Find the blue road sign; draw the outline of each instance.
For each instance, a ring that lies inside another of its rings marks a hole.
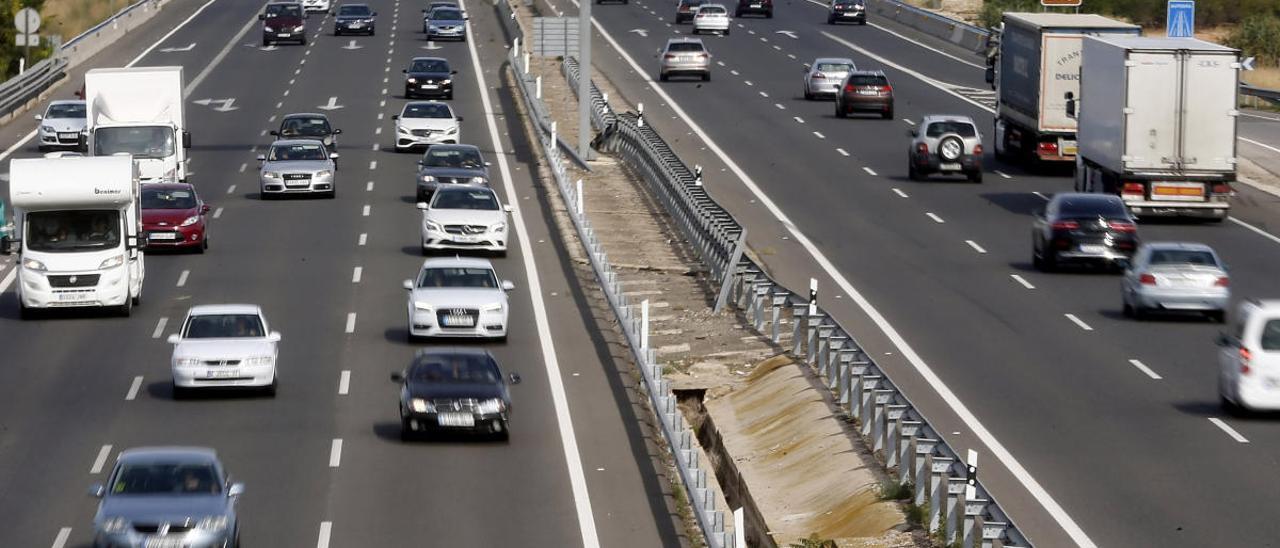
[[[1167,25],[1166,36],[1172,38],[1189,38],[1194,37],[1194,26],[1195,4],[1194,0],[1170,0],[1167,5]]]

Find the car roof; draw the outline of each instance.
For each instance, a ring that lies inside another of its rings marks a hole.
[[[842,64],[857,65],[851,59],[847,58],[823,57],[815,58],[812,64],[815,65],[822,63],[838,63]]]
[[[445,105],[443,106],[449,107],[450,112],[454,111],[450,105],[446,102],[434,100],[429,100],[427,101],[411,101],[406,103],[402,109],[402,111],[407,110],[411,106],[415,105],[436,104]]]
[[[285,146],[307,144],[324,146],[321,140],[310,138],[294,138],[290,139],[280,139],[272,142],[272,147],[281,145]]]
[[[475,267],[494,268],[490,260],[481,258],[456,256],[454,257],[436,257],[425,259],[422,265],[422,269],[429,268],[454,267]]]
[[[216,451],[210,448],[189,446],[157,446],[153,447],[141,447],[128,449],[121,451],[116,460],[123,463],[132,463],[156,461],[212,462],[217,460]]]
[[[55,100],[50,102],[49,106],[74,104],[85,105],[87,101],[81,100]]]
[[[441,61],[448,63],[447,59],[442,57],[428,56],[416,56],[411,59],[411,62],[422,61],[434,60]]]
[[[492,355],[490,351],[484,348],[480,347],[449,346],[451,347],[442,347],[420,348],[415,353],[415,358],[424,356],[435,355],[468,355],[477,356]]]
[[[320,113],[301,112],[303,113],[293,113],[285,115],[282,119],[297,118],[316,118],[314,117],[325,118],[327,121],[327,115]]]
[[[971,117],[963,115],[926,115],[921,122],[921,124],[925,124],[937,122],[963,122],[976,125]]]
[[[702,46],[703,42],[700,38],[679,37],[674,38],[670,38],[667,43],[668,45],[676,43],[696,43]]]
[[[143,190],[149,189],[170,190],[195,190],[194,185],[189,183],[173,182],[160,182],[156,183],[146,183],[141,186]]]
[[[261,309],[258,305],[246,304],[213,304],[209,305],[197,305],[190,308],[188,315],[210,315],[233,314],[261,314]]]
[[[1154,250],[1173,250],[1196,251],[1202,251],[1214,253],[1213,249],[1208,245],[1197,242],[1184,242],[1163,241],[1159,242],[1147,242],[1142,246]]]
[[[436,192],[448,192],[481,191],[488,192],[496,196],[496,191],[492,188],[486,185],[472,184],[468,183],[466,184],[453,184],[441,186],[437,188]]]
[[[440,143],[428,146],[427,150],[424,153],[434,150],[474,150],[479,151],[479,147],[471,144],[451,143]]]
[[[882,70],[863,70],[858,70],[852,71],[848,74],[851,76],[857,75],[860,76],[886,76]]]
[[[1053,200],[1059,201],[1070,200],[1074,200],[1080,202],[1093,202],[1097,203],[1106,202],[1122,202],[1121,198],[1115,195],[1094,193],[1069,192],[1057,193],[1053,195]]]

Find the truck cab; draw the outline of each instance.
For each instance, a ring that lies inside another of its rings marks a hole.
[[[140,299],[145,271],[138,239],[140,232],[138,170],[133,158],[125,154],[107,157],[76,157],[17,159],[10,162],[10,204],[13,209],[14,230],[3,249],[5,254],[18,253],[17,292],[22,319],[28,319],[37,311],[58,308],[83,307],[108,307],[127,317]]]
[[[110,156],[127,153],[137,162],[142,182],[187,182],[187,152],[191,145],[190,133],[186,130],[182,96],[183,78],[181,67],[96,68],[86,73],[87,149],[90,156]]]

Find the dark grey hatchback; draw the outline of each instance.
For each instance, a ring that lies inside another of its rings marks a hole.
[[[416,202],[427,201],[441,185],[460,184],[489,185],[488,163],[484,160],[479,148],[473,145],[453,144],[437,144],[429,146],[423,157],[418,163],[418,172],[416,184]]]
[[[1052,271],[1064,262],[1099,263],[1117,269],[1123,261],[1131,258],[1139,243],[1135,220],[1119,196],[1084,193],[1061,193],[1054,196],[1044,209],[1036,212],[1033,223],[1033,263],[1039,270]]]
[[[402,440],[407,440],[416,435],[429,432],[465,432],[486,433],[504,440],[508,438],[508,425],[511,408],[509,384],[519,384],[520,378],[515,372],[504,378],[496,360],[487,350],[469,349],[430,350],[424,349],[418,351],[406,372],[391,373],[391,380],[401,386],[399,407]]]

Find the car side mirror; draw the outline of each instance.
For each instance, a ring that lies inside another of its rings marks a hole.
[[[521,384],[522,380],[521,376],[517,373],[509,373],[508,379],[510,384],[514,385]]]
[[[1116,265],[1123,270],[1128,270],[1131,268],[1132,264],[1131,260],[1127,258],[1118,258],[1114,260]]]
[[[407,290],[411,290],[414,289],[414,285],[412,280],[405,279],[402,283],[403,288]]]
[[[191,134],[187,131],[183,131],[182,136],[182,145],[184,149],[190,149],[192,145]]]
[[[1217,346],[1222,347],[1226,347],[1231,346],[1231,342],[1230,338],[1226,333],[1220,332],[1215,342]]]
[[[105,486],[100,483],[94,483],[89,487],[88,492],[89,496],[97,498],[101,498],[105,495],[106,491]]]
[[[397,120],[401,117],[400,116],[399,114],[392,114],[394,115],[390,118],[393,120]]]
[[[21,248],[21,239],[8,237],[0,238],[0,254],[7,255],[17,254]]]
[[[1073,92],[1068,91],[1064,94],[1064,98],[1066,101],[1066,113],[1068,117],[1073,119],[1077,117],[1077,101]]]
[[[262,154],[258,154],[256,158],[258,162],[262,162],[266,161],[266,155]]]
[[[403,383],[405,379],[403,373],[399,372],[394,372],[390,374],[390,381],[397,383]]]
[[[228,488],[227,495],[229,497],[238,497],[243,494],[244,490],[244,483],[234,483]]]
[[[417,202],[416,207],[420,210],[424,210],[424,211],[428,209],[428,204],[425,202]]]
[[[511,291],[515,289],[515,284],[508,280],[504,280],[501,282],[501,286],[504,291]]]
[[[167,344],[176,344],[180,343],[182,339],[180,334],[175,333],[171,334],[167,337]]]
[[[507,204],[508,205],[503,205],[503,209],[506,213],[510,213],[514,210],[513,209],[511,205]]]
[[[455,118],[457,122],[461,122],[465,119],[461,116],[456,116]]]
[[[455,75],[457,74],[457,70],[451,70],[450,73],[451,75]]]
[[[371,13],[371,16],[377,16],[377,12],[376,11]]]
[[[406,74],[408,73],[407,69],[402,69],[402,73]]]
[[[336,160],[340,158],[340,154],[336,152],[334,152],[329,154],[330,159]]]
[[[259,14],[258,17],[259,20],[261,20],[265,21],[266,19],[266,15],[264,14]]]
[[[280,132],[277,130],[271,130],[270,132],[269,130],[269,135],[278,137],[279,135],[280,137]]]
[[[491,162],[486,161],[482,164],[486,167],[491,167]]]
[[[203,214],[207,214],[210,210],[211,209],[210,205],[206,204],[202,204],[200,208],[200,213]]]
[[[342,134],[342,129],[334,129],[333,132],[334,135],[337,135]]]
[[[268,334],[267,339],[270,342],[278,342],[282,340],[282,336],[280,332],[276,331],[273,331]]]

